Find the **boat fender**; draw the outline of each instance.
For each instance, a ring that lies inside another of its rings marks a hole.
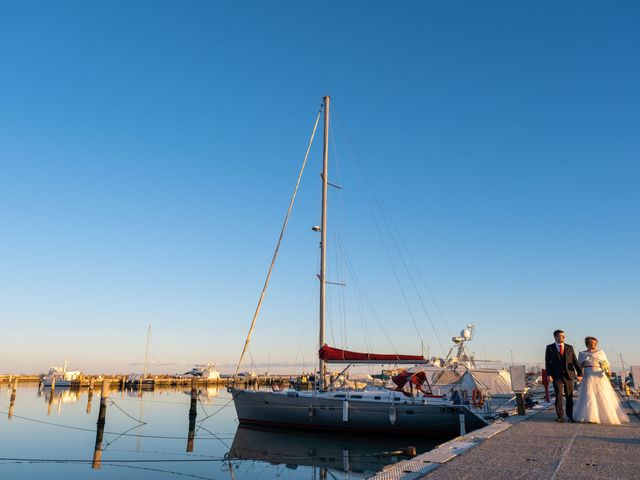
[[[349,402],[346,400],[343,401],[342,418],[343,422],[348,422],[349,418]]]
[[[311,417],[314,415],[315,410],[313,406],[309,406],[308,409],[308,416]]]
[[[395,406],[391,406],[390,409],[390,415],[389,413],[390,423],[393,425],[395,425],[396,420],[397,416],[397,411]]]
[[[485,399],[483,394],[479,388],[475,387],[472,392],[472,402],[475,407],[482,407],[484,403]]]

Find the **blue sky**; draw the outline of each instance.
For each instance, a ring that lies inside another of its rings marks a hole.
[[[91,372],[140,370],[147,324],[153,327],[152,357],[159,372],[207,361],[229,364],[237,361],[322,96],[330,93],[333,105],[332,179],[344,188],[331,193],[330,277],[348,284],[343,293],[332,288],[330,337],[338,346],[417,352],[422,338],[432,354],[440,354],[452,334],[471,321],[478,326],[472,350],[482,357],[538,363],[554,329],[561,327],[578,347],[586,334],[598,336],[608,355],[639,364],[637,341],[640,306],[639,148],[640,106],[639,8],[635,2],[362,2],[2,2],[0,10],[0,317],[2,328],[0,371],[40,372],[68,356],[74,367]],[[310,363],[316,348],[317,235],[309,227],[318,223],[320,148],[316,143],[251,350],[255,363]],[[371,214],[376,208],[365,186],[358,162],[365,164],[408,249],[419,298],[397,259],[389,262]],[[338,231],[357,276],[352,279],[336,259]],[[438,309],[419,278],[418,271],[429,287]],[[365,294],[356,297],[356,282]]]

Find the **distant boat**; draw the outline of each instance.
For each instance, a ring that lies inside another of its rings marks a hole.
[[[68,360],[65,360],[63,367],[55,366],[51,367],[48,372],[42,376],[42,382],[44,386],[50,386],[55,380],[55,386],[60,387],[67,387],[71,386],[72,382],[79,380],[82,375],[82,371],[71,371],[67,370],[68,364]]]
[[[124,384],[125,387],[134,388],[151,389],[155,389],[155,379],[149,377],[148,370],[148,358],[151,335],[151,325],[149,325],[147,331],[147,336],[145,352],[144,369],[143,374],[134,373],[129,375]]]
[[[183,374],[185,376],[189,376],[199,378],[210,381],[216,381],[220,380],[220,371],[215,368],[215,364],[210,362],[211,363],[195,365],[192,370]]]
[[[155,378],[150,378],[144,374],[130,374],[127,378],[124,383],[125,387],[134,388],[153,389],[155,386]]]

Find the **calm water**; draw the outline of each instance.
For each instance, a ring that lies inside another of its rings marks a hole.
[[[330,478],[365,478],[386,465],[405,458],[396,452],[411,445],[417,448],[418,453],[429,450],[444,440],[361,436],[357,437],[326,434],[310,434],[238,428],[235,411],[230,396],[223,387],[200,388],[192,445],[189,453],[190,389],[166,389],[149,392],[125,392],[112,390],[108,401],[100,462],[92,468],[96,443],[96,426],[100,403],[99,389],[94,395],[89,406],[87,390],[56,389],[52,399],[47,389],[39,394],[37,385],[18,386],[12,418],[8,418],[11,392],[4,383],[0,391],[0,479],[27,478],[67,479],[72,478],[116,479],[127,478],[152,479],[171,477],[210,479],[244,479],[267,478],[300,479]]]

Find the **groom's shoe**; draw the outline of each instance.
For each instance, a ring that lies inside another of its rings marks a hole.
[[[569,422],[571,423],[575,423],[575,420],[571,417],[569,417]]]
[[[561,418],[556,418],[555,421],[561,423],[562,423],[565,421]]]

